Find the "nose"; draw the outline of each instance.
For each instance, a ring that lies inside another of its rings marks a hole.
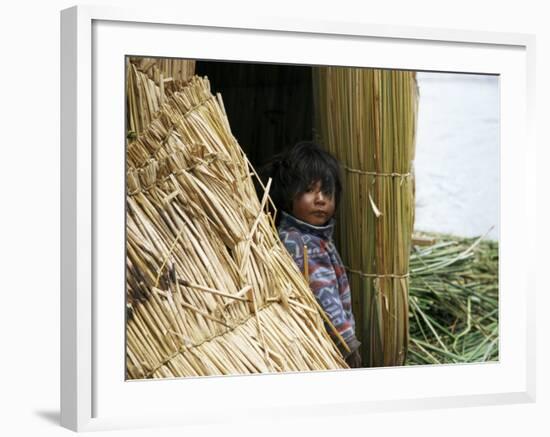
[[[324,193],[320,190],[319,189],[316,193],[315,199],[316,203],[321,204],[322,204],[326,203],[327,199],[327,197],[325,193]]]

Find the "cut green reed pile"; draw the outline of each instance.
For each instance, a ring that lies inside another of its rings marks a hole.
[[[433,246],[423,247],[414,247],[410,260],[411,277],[410,284],[410,340],[407,364],[425,364],[458,363],[498,360],[498,242],[480,239],[469,239],[443,235],[432,234],[436,241]]]
[[[343,170],[343,195],[338,214],[338,224],[335,237],[343,259],[347,265],[352,294],[352,302],[358,338],[362,341],[363,364],[367,366],[391,366],[404,364],[407,355],[408,335],[408,271],[414,216],[414,183],[412,173],[412,162],[414,157],[417,104],[417,86],[415,72],[352,68],[322,67],[315,68],[313,73],[318,141],[341,162]]]
[[[212,96],[208,79],[193,77],[186,86],[167,97],[142,132],[127,144],[127,374],[130,379],[333,369],[348,367],[326,331],[320,309],[305,279],[280,241],[269,213],[269,182],[264,188],[263,199],[258,199],[253,185],[254,171],[232,134],[220,95]]]

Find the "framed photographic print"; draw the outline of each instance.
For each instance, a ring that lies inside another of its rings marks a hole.
[[[533,97],[533,37],[520,35],[270,19],[226,20],[204,15],[180,15],[77,6],[62,12],[62,425],[77,430],[233,421],[244,408],[256,417],[374,411],[533,401],[534,397],[534,352],[531,265],[525,255],[533,241],[532,231],[514,232],[532,221],[524,205],[533,194],[534,178],[527,166],[533,153],[529,112]]]

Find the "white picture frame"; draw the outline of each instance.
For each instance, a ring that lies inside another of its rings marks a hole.
[[[236,421],[244,408],[258,420],[276,416],[318,415],[426,408],[531,402],[535,399],[534,274],[529,254],[534,253],[534,218],[524,206],[533,201],[535,192],[533,123],[535,39],[532,35],[419,28],[267,17],[228,18],[191,11],[171,13],[155,10],[128,10],[104,7],[77,6],[61,12],[61,346],[61,425],[77,431],[150,426],[185,425]],[[134,55],[364,66],[499,74],[501,79],[501,221],[499,286],[500,359],[498,363],[370,369],[333,372],[201,378],[153,381],[124,381],[124,296],[124,189],[124,89],[124,55]],[[359,387],[342,403],[334,395],[342,385]],[[223,395],[232,392],[231,404]],[[524,232],[512,232],[520,224]]]

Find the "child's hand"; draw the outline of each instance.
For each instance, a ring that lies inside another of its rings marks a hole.
[[[346,358],[346,362],[350,368],[358,368],[362,367],[362,361],[361,356],[358,349],[356,349]]]

